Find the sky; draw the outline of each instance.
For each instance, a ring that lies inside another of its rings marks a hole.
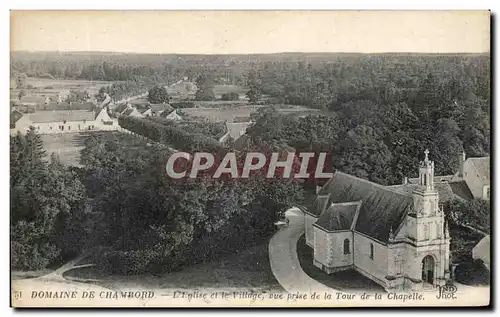
[[[11,11],[11,51],[97,51],[147,53],[210,54],[242,54],[292,52],[350,52],[371,53],[394,52],[443,53],[475,53],[490,52],[490,13],[486,11]]]

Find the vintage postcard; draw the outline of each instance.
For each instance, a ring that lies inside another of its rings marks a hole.
[[[490,11],[11,11],[10,110],[10,214],[11,306],[16,307],[343,307],[490,306],[490,170],[491,100]]]

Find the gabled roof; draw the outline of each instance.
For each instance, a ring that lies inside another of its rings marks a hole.
[[[56,122],[71,121],[91,121],[95,120],[96,115],[94,111],[78,110],[59,110],[57,111],[38,111],[34,113],[28,115],[30,120],[34,123]]]
[[[118,106],[113,110],[116,112],[122,114],[125,110],[129,108],[129,105],[125,103],[123,104],[122,104]]]
[[[335,203],[344,203],[349,202],[362,201],[358,218],[355,225],[355,230],[383,242],[387,242],[389,237],[389,232],[391,228],[395,229],[399,227],[406,215],[412,211],[413,207],[413,199],[411,195],[401,193],[390,188],[360,178],[336,171],[332,179],[329,180],[321,190],[319,194],[326,194],[330,193],[330,202]]]
[[[131,114],[133,111],[134,113],[134,108],[128,108],[120,114],[127,116]]]
[[[230,137],[234,140],[236,140],[241,136],[246,133],[247,128],[248,128],[251,123],[252,122],[236,122],[238,123],[232,122],[226,122],[226,127],[228,131]]]
[[[360,202],[351,202],[349,203],[341,203],[333,204],[323,213],[315,224],[317,226],[327,231],[350,230],[357,210],[360,205]]]
[[[472,157],[467,159],[467,161],[470,161],[475,168],[478,176],[481,180],[485,181],[490,182],[490,157]]]
[[[24,115],[22,113],[16,110],[15,110],[11,112],[10,121],[10,123],[11,127],[15,127],[15,123]]]

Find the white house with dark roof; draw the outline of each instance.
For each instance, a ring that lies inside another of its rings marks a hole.
[[[389,291],[419,290],[445,284],[450,277],[449,265],[450,253],[449,249],[450,241],[448,229],[440,202],[440,193],[434,181],[434,162],[430,161],[426,150],[424,161],[419,166],[419,183],[410,191],[384,186],[337,171],[334,175],[319,191],[315,200],[308,206],[304,207],[306,243],[314,249],[313,264],[328,273],[350,269],[354,269],[382,286]]]
[[[95,131],[118,130],[118,125],[117,121],[111,118],[105,108],[97,111],[93,110],[64,110],[42,111],[38,111],[34,113],[24,114],[21,117],[17,116],[15,122],[12,121],[11,134],[16,134],[17,132],[26,133],[31,125],[41,134],[71,133],[76,132]]]

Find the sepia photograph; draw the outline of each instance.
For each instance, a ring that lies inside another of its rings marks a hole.
[[[491,83],[491,11],[478,11],[38,11],[10,11],[10,306],[15,308],[42,307],[235,307],[484,307],[491,305],[490,187],[492,90]]]

